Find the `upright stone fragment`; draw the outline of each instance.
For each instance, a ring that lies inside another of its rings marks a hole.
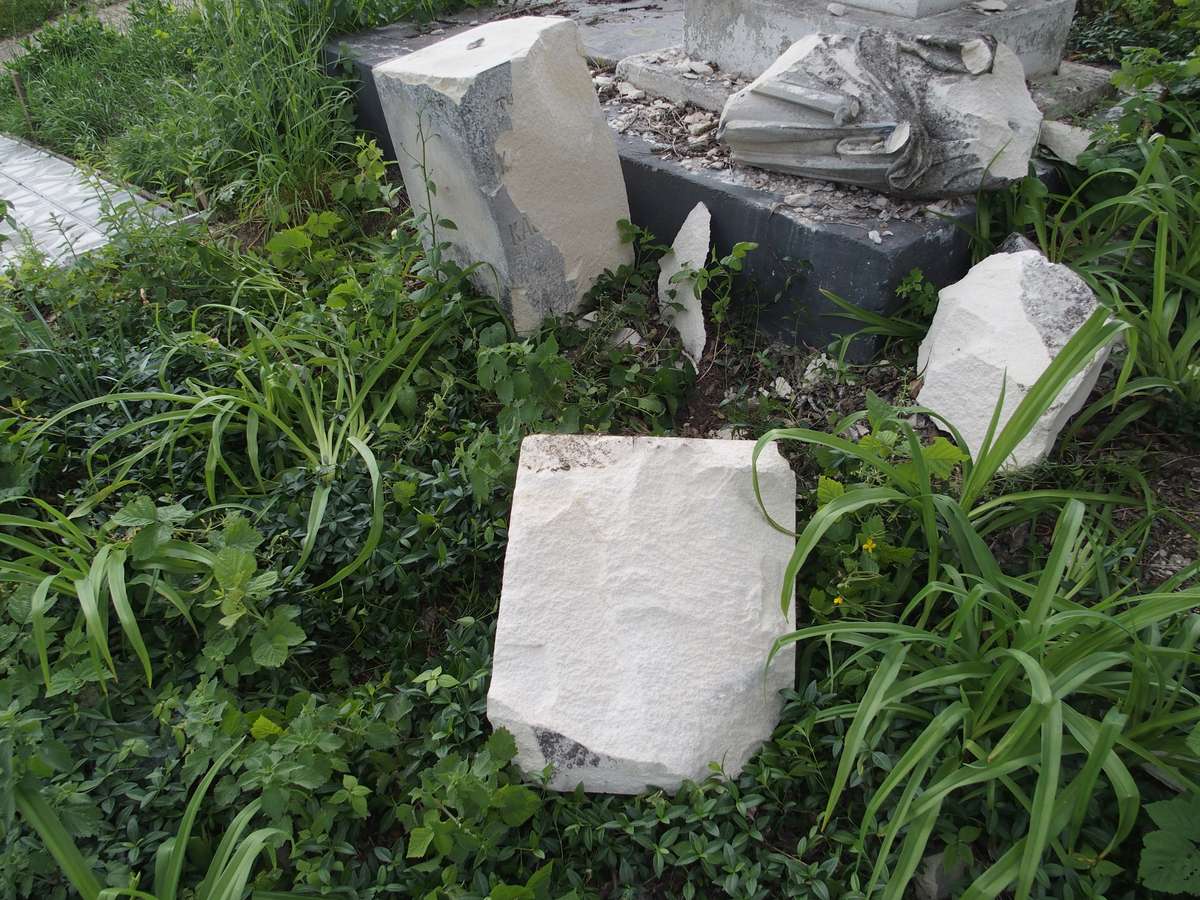
[[[779,692],[794,681],[794,655],[789,647],[764,668],[773,641],[793,627],[778,605],[793,539],[771,527],[756,502],[751,477],[752,441],[602,436],[532,436],[523,442],[511,517],[488,710],[493,727],[511,730],[518,744],[518,765],[532,777],[553,765],[553,789],[634,794],[652,786],[674,789],[685,779],[703,780],[714,761],[735,776],[777,724],[782,704]],[[795,527],[795,477],[773,446],[759,458],[760,491],[773,518],[788,529]]]
[[[597,101],[574,21],[558,17],[525,17],[491,22],[375,68],[376,85],[413,208],[427,215],[427,240],[448,243],[447,254],[464,267],[481,263],[472,276],[482,290],[499,293],[520,332],[531,331],[548,315],[574,310],[602,272],[631,261],[631,248],[621,241],[616,223],[630,215],[614,138]],[[451,220],[455,228],[436,225]]]
[[[919,393],[919,402],[946,417],[959,430],[973,456],[979,452],[1004,385],[1005,397],[998,429],[1004,426],[1027,393],[1068,341],[1099,306],[1087,284],[1066,266],[1051,263],[1036,249],[992,255],[973,267],[964,279],[942,290],[933,323],[919,350],[918,367],[925,381]],[[1060,431],[1085,402],[1100,373],[1110,348],[1106,347],[1064,389],[1011,456],[1010,468],[1038,463],[1049,454]]]
[[[729,145],[737,162],[782,172],[860,185],[895,195],[924,198],[973,193],[1025,177],[1042,119],[1028,92],[1020,62],[1009,49],[990,38],[948,39],[902,36],[868,29],[855,36],[816,34],[801,39],[750,85],[730,98],[723,114],[718,137]]]
[[[701,301],[696,292],[696,278],[693,274],[671,283],[681,272],[699,272],[707,265],[711,243],[711,215],[705,203],[698,203],[687,217],[670,249],[661,259],[658,292],[660,305],[666,306],[665,315],[680,335],[685,353],[697,370],[708,340]]]

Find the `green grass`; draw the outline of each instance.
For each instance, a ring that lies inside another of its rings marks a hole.
[[[49,21],[68,13],[110,5],[117,0],[0,0],[0,38],[20,37],[36,30]]]
[[[25,35],[41,26],[47,21],[64,13],[71,7],[66,0],[0,0],[0,38],[4,38]]]
[[[915,409],[866,393],[865,411],[845,416],[861,373],[841,370],[827,420],[759,392],[786,371],[777,351],[725,327],[736,253],[705,273],[720,359],[734,361],[724,412],[785,443],[802,472],[801,525],[782,600],[798,611],[798,674],[778,727],[741,774],[636,797],[560,795],[523,782],[511,738],[488,727],[486,697],[518,447],[529,432],[674,434],[714,393],[686,362],[655,301],[657,243],[631,228],[637,260],[603,280],[594,327],[564,318],[518,339],[494,302],[422,242],[376,149],[351,130],[347,87],[317,65],[334,6],[207,0],[192,14],[142,0],[125,35],[83,18],[56,25],[22,67],[37,138],[204,210],[202,221],[167,230],[126,225],[110,246],[62,270],[27,261],[0,277],[0,896],[106,895],[226,898],[293,890],[309,896],[476,898],[792,897],[817,900],[899,897],[924,855],[940,851],[974,897],[1139,897],[1139,839],[1154,833],[1142,810],[1194,786],[1200,762],[1197,565],[1149,586],[1146,559],[1165,523],[1175,526],[1170,551],[1194,557],[1197,533],[1155,497],[1139,457],[1073,444],[1070,456],[1016,480],[1002,464],[1063,383],[1119,330],[1137,356],[1125,384],[1182,397],[1195,357],[1195,135],[1183,134],[1122,142],[1123,165],[1049,205],[1028,186],[1009,197],[1050,249],[1108,291],[1118,320],[1096,316],[973,461],[949,440],[913,430]],[[905,322],[865,321],[874,331],[916,341],[934,296],[914,275]],[[1124,413],[1149,394],[1119,398],[1112,435],[1133,446],[1164,440]],[[0,83],[0,127],[22,129],[22,115]],[[385,3],[342,5],[340,15],[388,15]],[[611,335],[628,326],[645,340],[613,347]]]

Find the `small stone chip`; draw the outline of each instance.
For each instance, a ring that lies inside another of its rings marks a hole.
[[[834,16],[840,17],[846,14],[847,10],[846,6],[840,3],[834,2],[828,4],[826,8],[829,13]]]
[[[883,240],[882,236],[878,230],[871,230],[868,234],[869,239],[876,244],[882,244]]]

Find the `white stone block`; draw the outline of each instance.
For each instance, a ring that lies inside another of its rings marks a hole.
[[[1037,249],[992,255],[973,267],[964,279],[942,290],[933,323],[919,350],[918,367],[924,378],[918,401],[947,418],[959,430],[973,457],[978,454],[1004,385],[1005,396],[998,429],[1006,424],[1024,397],[1068,341],[1099,306],[1096,298],[1084,281],[1066,266],[1049,262]],[[1060,431],[1082,406],[1095,384],[1110,348],[1106,347],[1064,389],[1012,455],[1009,469],[1035,464],[1048,456]]]
[[[777,725],[782,705],[780,691],[794,684],[794,652],[788,647],[765,668],[774,639],[793,630],[793,616],[781,613],[780,594],[793,539],[768,525],[751,487],[752,441],[594,436],[531,436],[522,445],[511,519],[488,708],[490,723],[513,733],[519,749],[518,764],[532,778],[553,765],[552,789],[634,794],[652,786],[674,789],[685,779],[704,780],[713,761],[735,776]],[[766,507],[781,526],[794,529],[796,485],[789,466],[772,446],[759,459],[760,482]]]
[[[521,333],[534,329],[545,316],[574,310],[602,272],[632,261],[631,247],[621,241],[616,223],[630,214],[614,137],[599,106],[574,21],[559,17],[524,17],[491,22],[375,68],[375,81],[410,199],[419,213],[433,208],[429,221],[450,220],[457,228],[437,228],[436,240],[448,242],[448,255],[464,267],[482,263],[472,278],[482,290],[498,293]],[[426,192],[427,181],[437,188],[432,197]]]

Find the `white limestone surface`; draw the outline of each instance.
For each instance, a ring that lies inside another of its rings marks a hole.
[[[0,265],[15,260],[30,250],[43,254],[51,261],[65,264],[108,243],[118,220],[124,216],[162,222],[167,218],[167,210],[147,199],[83,171],[68,160],[9,136],[0,135],[0,198],[6,201],[11,222],[0,221]]]
[[[447,256],[465,267],[476,266],[472,278],[481,289],[498,294],[520,332],[530,332],[547,316],[575,310],[601,273],[632,260],[631,246],[621,242],[617,222],[630,216],[615,140],[597,101],[574,21],[560,17],[522,17],[491,22],[376,67],[375,78],[387,124],[414,209],[425,215],[426,242],[445,242]]]
[[[1042,123],[1039,140],[1039,144],[1059,159],[1071,165],[1077,165],[1079,158],[1092,143],[1095,137],[1092,131],[1060,121],[1047,120]]]
[[[1084,281],[1066,266],[1049,262],[1037,249],[991,255],[972,268],[962,280],[943,289],[931,328],[919,349],[918,367],[924,378],[918,402],[946,417],[961,433],[973,457],[978,454],[1004,386],[1005,396],[998,427],[1002,429],[1039,377],[1099,304]],[[1007,466],[1012,469],[1038,463],[1049,454],[1060,431],[1082,406],[1096,382],[1109,351],[1107,346],[1067,385],[1015,451]]]
[[[765,667],[774,640],[793,629],[793,619],[780,611],[780,590],[794,539],[770,526],[754,498],[751,476],[752,441],[640,437],[537,435],[523,442],[511,518],[488,707],[490,723],[515,735],[522,771],[535,778],[551,766],[551,788],[629,794],[654,786],[674,790],[684,779],[703,780],[715,761],[734,777],[775,727],[783,704],[779,692],[794,682],[794,654],[789,647]],[[758,463],[764,502],[777,523],[794,528],[796,485],[790,468],[773,447],[763,453]]]
[[[696,276],[687,276],[674,284],[671,280],[684,271],[697,272],[705,268],[708,261],[711,242],[711,215],[706,205],[701,201],[692,210],[681,227],[670,250],[660,259],[660,275],[658,285],[659,302],[666,309],[665,316],[681,336],[684,351],[697,370],[707,342],[707,337],[701,300],[696,294]]]

